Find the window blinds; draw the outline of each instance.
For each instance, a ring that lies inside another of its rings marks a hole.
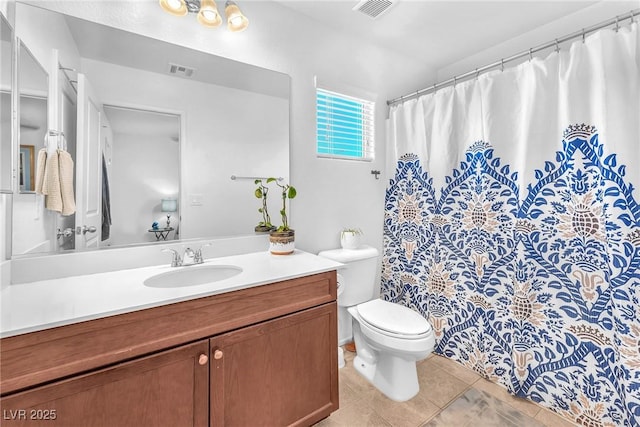
[[[323,89],[316,88],[317,153],[318,157],[342,158],[371,161],[374,156],[374,109],[375,103]]]

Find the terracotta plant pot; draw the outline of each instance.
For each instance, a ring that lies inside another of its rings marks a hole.
[[[269,238],[270,244],[270,253],[277,255],[287,255],[293,253],[295,248],[295,234],[294,230],[288,230],[286,231],[272,231]]]

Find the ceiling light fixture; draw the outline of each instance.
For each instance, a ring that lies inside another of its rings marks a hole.
[[[217,27],[222,23],[222,18],[217,8],[215,0],[158,0],[162,9],[175,16],[183,16],[189,13],[196,13],[198,22],[203,26],[211,28]],[[226,1],[225,6],[225,13],[227,20],[227,28],[233,32],[239,32],[245,30],[248,26],[249,21],[234,1]]]

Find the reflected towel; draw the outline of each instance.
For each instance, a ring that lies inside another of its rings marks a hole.
[[[68,216],[74,214],[76,210],[75,200],[73,187],[74,169],[74,163],[70,154],[63,150],[57,150],[57,154],[59,166],[60,191],[62,203],[62,215]]]
[[[57,152],[47,156],[44,179],[42,187],[42,194],[46,195],[45,206],[47,209],[62,213],[63,204],[60,186],[59,165],[59,160]]]
[[[47,155],[47,152],[45,148],[39,150],[37,158],[37,164],[36,175],[35,190],[36,194],[43,194],[43,186],[45,178],[45,171]]]

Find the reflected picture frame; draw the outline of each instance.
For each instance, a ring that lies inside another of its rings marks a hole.
[[[21,192],[35,192],[34,164],[35,163],[34,154],[35,149],[33,145],[20,145],[19,158],[19,187]]]

